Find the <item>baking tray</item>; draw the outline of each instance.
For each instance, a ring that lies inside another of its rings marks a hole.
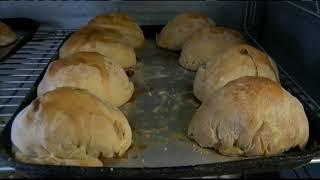
[[[31,40],[34,34],[40,25],[35,21],[31,19],[25,18],[3,18],[5,19],[0,19],[0,21],[4,22],[7,25],[16,33],[17,37],[16,41],[8,45],[4,46],[0,46],[0,61],[4,60],[6,58],[11,54],[13,54],[19,49],[27,42]]]
[[[116,159],[105,159],[104,167],[81,167],[28,164],[14,160],[11,150],[11,144],[10,135],[12,122],[17,113],[30,103],[36,96],[36,88],[43,76],[44,72],[39,77],[34,86],[4,129],[0,137],[0,154],[2,159],[6,161],[19,172],[23,172],[30,176],[81,177],[93,176],[100,177],[140,177],[144,178],[161,177],[192,177],[211,176],[227,174],[254,173],[291,169],[308,163],[311,159],[319,154],[320,150],[319,139],[320,135],[318,130],[320,126],[319,121],[319,108],[305,92],[280,68],[280,76],[283,87],[300,99],[304,106],[310,125],[310,138],[305,150],[293,149],[279,156],[251,158],[241,157],[229,157],[218,154],[215,150],[201,148],[187,137],[187,128],[193,114],[200,104],[193,95],[192,86],[195,73],[184,69],[178,63],[179,52],[173,52],[157,47],[155,43],[155,33],[160,31],[161,26],[142,26],[146,38],[145,47],[137,52],[138,63],[137,67],[132,69],[133,75],[129,78],[135,83],[135,91],[131,100],[119,109],[127,116],[133,132],[133,144],[124,157]]]

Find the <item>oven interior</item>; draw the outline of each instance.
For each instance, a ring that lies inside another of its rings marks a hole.
[[[215,20],[218,25],[231,27],[244,33],[255,45],[268,53],[273,59],[301,89],[308,99],[309,103],[320,117],[320,107],[316,104],[320,103],[320,86],[317,82],[320,76],[318,72],[320,65],[320,53],[316,44],[320,39],[317,34],[320,30],[320,9],[318,1],[273,1],[269,2],[257,1],[220,1],[202,0],[180,1],[154,1],[116,0],[105,1],[65,0],[39,0],[25,1],[18,0],[14,1],[0,1],[0,17],[4,19],[9,18],[29,18],[38,23],[38,27],[29,40],[3,60],[0,64],[0,126],[2,130],[16,111],[40,75],[57,52],[62,43],[69,34],[88,22],[93,17],[102,13],[114,11],[123,11],[134,17],[140,25],[165,25],[169,19],[181,12],[192,10],[203,12]],[[315,163],[319,160],[315,158],[311,163]],[[32,25],[26,24],[25,29]]]

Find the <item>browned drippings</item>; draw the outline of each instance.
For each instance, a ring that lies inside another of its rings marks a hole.
[[[134,92],[131,98],[128,102],[134,102],[136,98],[146,93],[147,91],[147,89],[141,85],[137,84],[135,84]]]
[[[127,152],[136,153],[138,151],[143,150],[147,148],[147,145],[141,144],[132,144],[128,150]]]
[[[129,152],[128,154],[129,151],[130,150],[126,151],[121,157],[117,157],[120,159],[128,159],[129,157]]]
[[[128,77],[130,77],[134,75],[134,71],[130,69],[126,70],[126,73]]]
[[[198,104],[198,108],[201,104],[201,101],[195,97],[196,96],[192,93],[190,98],[196,103]]]
[[[137,144],[132,144],[126,152],[120,157],[106,158],[102,156],[102,154],[100,154],[100,156],[98,158],[103,164],[107,165],[111,165],[120,162],[118,161],[129,160],[129,153],[130,153],[132,157],[131,159],[137,159],[138,157],[137,153],[142,150],[144,150],[148,147],[147,146],[143,144],[135,145]]]
[[[131,145],[125,153],[120,157],[118,158],[123,159],[128,159],[129,157],[129,152],[130,154],[134,154],[138,151],[135,150],[137,149],[135,144],[133,142]]]
[[[119,162],[119,158],[103,158],[103,157],[98,159],[105,165],[108,165],[117,164],[115,163]]]
[[[128,71],[133,71],[133,73],[138,70],[139,70],[141,65],[142,65],[142,61],[141,63],[140,60],[137,60],[137,62],[134,66],[126,68],[123,69],[127,72],[125,73],[128,73]]]
[[[122,160],[128,160],[129,158],[129,151],[131,147],[120,157],[107,158],[100,156],[97,158],[104,164],[111,165],[116,163]]]

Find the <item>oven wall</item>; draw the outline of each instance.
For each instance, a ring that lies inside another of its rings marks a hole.
[[[42,23],[42,28],[73,29],[78,28],[86,23],[90,19],[98,14],[111,11],[124,11],[136,18],[141,25],[147,25],[164,24],[177,13],[189,10],[194,10],[204,12],[214,19],[219,25],[225,25],[239,29],[242,27],[246,4],[246,2],[233,1],[210,1],[206,0],[186,1],[117,1],[76,1],[72,0],[56,1],[47,1],[49,0],[40,1],[34,0],[36,1],[0,1],[0,17],[28,17],[37,20]]]
[[[266,50],[276,61],[280,65],[305,89],[310,96],[320,104],[320,51],[318,43],[320,40],[319,31],[320,33],[320,13],[317,9],[316,1],[296,1],[292,2],[272,2],[266,3],[263,29],[262,27],[261,37],[260,41],[262,45]]]

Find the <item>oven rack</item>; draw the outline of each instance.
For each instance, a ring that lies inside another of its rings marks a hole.
[[[15,53],[10,56],[4,60],[0,62],[0,132],[4,128],[6,124],[10,119],[21,103],[29,91],[33,86],[35,82],[42,72],[46,67],[53,57],[56,56],[58,49],[62,43],[65,38],[73,31],[71,30],[38,30],[34,35],[31,41],[28,42]]]

